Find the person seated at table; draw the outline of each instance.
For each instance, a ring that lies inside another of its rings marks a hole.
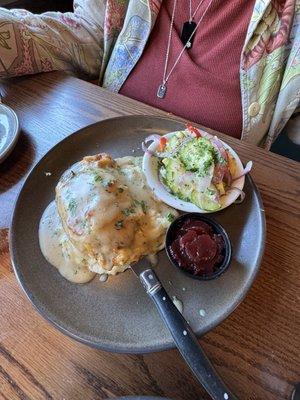
[[[99,78],[99,84],[112,91],[117,92],[235,137],[269,148],[284,127],[292,140],[300,142],[300,5],[298,0],[112,0],[76,0],[73,13],[48,12],[37,16],[25,10],[7,10],[0,7],[0,77],[10,77],[47,71],[61,70],[68,71],[89,79]]]

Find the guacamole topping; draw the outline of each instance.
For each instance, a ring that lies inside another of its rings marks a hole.
[[[226,189],[230,187],[235,161],[228,151],[224,148],[223,144],[218,138],[202,134],[200,130],[189,127],[187,130],[181,131],[175,134],[164,143],[163,151],[158,151],[156,155],[160,158],[159,172],[161,180],[170,192],[182,200],[192,202],[200,208],[209,211],[215,211],[221,208],[221,204],[220,197],[226,193]]]

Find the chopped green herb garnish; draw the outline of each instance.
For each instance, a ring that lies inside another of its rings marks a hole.
[[[77,208],[77,203],[75,199],[71,199],[68,205],[68,209],[72,216],[74,216],[76,212]]]
[[[135,211],[133,207],[129,208],[127,208],[122,211],[122,213],[126,216],[128,216],[134,213]]]
[[[134,199],[134,204],[137,205],[141,206],[143,212],[146,213],[147,209],[147,204],[146,202],[142,200],[143,201],[140,201],[136,199]]]
[[[102,183],[103,182],[103,178],[100,176],[102,175],[96,174],[94,176],[94,182],[98,182]]]
[[[223,165],[227,163],[227,162],[215,148],[214,148],[211,150],[212,152],[215,164],[223,164]]]
[[[87,226],[87,222],[88,224],[87,219],[85,219],[81,221],[80,225],[84,230]]]
[[[120,220],[115,223],[115,228],[118,230],[122,228],[123,228],[124,224],[123,226],[123,220]]]
[[[145,201],[142,201],[140,202],[142,210],[144,213],[145,215],[147,210],[147,205]]]
[[[52,237],[57,236],[58,236],[58,235],[60,231],[59,229],[55,229],[53,233]]]
[[[214,195],[215,193],[215,191],[211,189],[208,188],[207,191],[210,195]]]
[[[207,173],[209,168],[210,168],[212,164],[212,160],[210,159],[211,160],[206,160],[203,164],[203,168],[205,173]]]
[[[167,216],[167,220],[171,223],[173,220],[174,222],[175,217],[172,213],[168,213]]]
[[[214,148],[211,149],[211,150],[213,157],[215,163],[217,163],[219,158],[219,154],[217,150]]]

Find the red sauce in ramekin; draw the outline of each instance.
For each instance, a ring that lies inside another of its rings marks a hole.
[[[219,234],[214,233],[212,226],[205,222],[191,218],[187,218],[181,225],[177,226],[173,236],[175,238],[169,246],[169,251],[172,257],[177,263],[179,267],[194,275],[211,275],[218,267],[224,259],[224,254],[225,245],[223,237]]]

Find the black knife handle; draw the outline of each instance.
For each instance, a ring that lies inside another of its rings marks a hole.
[[[147,269],[140,274],[140,279],[148,294],[154,302],[160,314],[172,335],[178,349],[198,380],[214,400],[237,400],[237,397],[227,388],[202,349],[195,335],[187,322],[171,300],[155,273],[152,269]]]

